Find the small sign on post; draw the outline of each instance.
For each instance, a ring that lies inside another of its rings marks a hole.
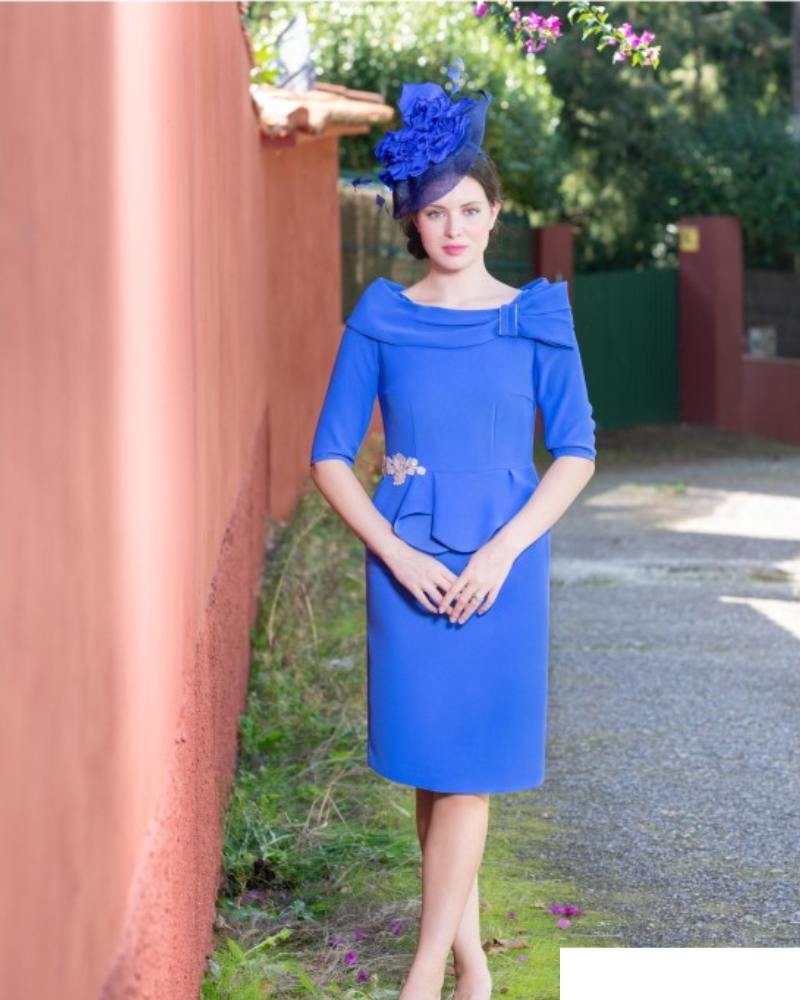
[[[698,226],[692,225],[681,225],[679,228],[679,252],[698,252],[700,248],[700,231]]]

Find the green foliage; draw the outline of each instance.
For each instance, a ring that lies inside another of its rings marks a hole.
[[[573,5],[568,12],[568,18],[571,24],[580,25],[583,29],[581,37],[582,41],[594,34],[600,35],[600,41],[596,48],[601,51],[608,47],[613,57],[618,53],[623,54],[629,59],[632,66],[650,66],[657,68],[660,61],[660,46],[642,44],[636,49],[629,42],[621,28],[612,24],[609,20],[609,15],[604,6],[592,3],[587,0],[572,0]],[[561,0],[553,0],[553,6],[558,6]]]
[[[781,5],[709,3],[676,4],[608,3],[608,16],[616,24],[626,21],[653,31],[663,48],[659,72],[645,74],[623,66],[612,66],[602,53],[592,52],[573,31],[544,53],[548,78],[562,105],[562,131],[571,151],[571,169],[564,182],[566,213],[577,229],[576,264],[581,271],[673,264],[677,256],[677,219],[689,215],[733,214],[742,218],[747,266],[787,268],[800,249],[800,145],[792,141],[788,128],[788,24],[770,9]]]
[[[257,10],[248,9],[241,13],[242,20],[246,28],[251,44],[256,65],[251,71],[251,83],[274,83],[279,74],[279,70],[274,61],[278,53],[274,45],[274,39],[269,22],[259,16],[259,9],[264,4],[249,4],[248,7]]]
[[[745,235],[745,263],[747,267],[790,268],[792,255],[800,253],[800,143],[792,142],[784,124],[777,118],[760,114],[750,105],[729,107],[712,117],[704,125],[692,124],[681,130],[681,156],[675,158],[673,176],[675,206],[680,214],[739,215]]]

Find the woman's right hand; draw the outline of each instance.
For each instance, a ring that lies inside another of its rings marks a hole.
[[[430,611],[438,614],[440,600],[458,575],[433,556],[415,548],[399,538],[391,550],[381,557],[396,579]]]

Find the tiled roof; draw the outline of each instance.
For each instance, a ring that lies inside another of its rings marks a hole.
[[[301,93],[268,84],[254,84],[249,88],[261,122],[263,144],[293,145],[295,142],[323,136],[366,133],[373,123],[389,123],[394,115],[394,109],[383,101],[381,94],[351,89],[344,86],[317,81],[314,88]]]

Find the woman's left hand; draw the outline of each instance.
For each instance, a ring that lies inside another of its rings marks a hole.
[[[448,613],[451,621],[463,625],[477,608],[479,616],[484,614],[495,602],[500,590],[514,563],[516,556],[501,539],[489,541],[474,553],[460,574],[452,583],[439,602],[439,613]],[[472,600],[473,593],[478,595],[479,600]]]

